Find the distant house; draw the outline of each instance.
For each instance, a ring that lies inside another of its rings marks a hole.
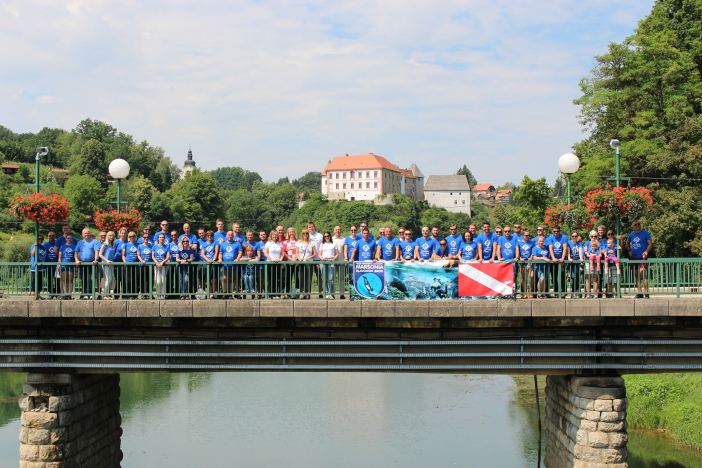
[[[69,177],[69,171],[68,169],[56,168],[51,168],[50,171],[54,176],[57,182],[62,183]]]
[[[504,204],[508,204],[511,200],[513,193],[514,192],[510,189],[501,189],[496,192],[495,196],[495,200]]]
[[[427,179],[424,189],[424,196],[426,201],[432,206],[445,209],[451,212],[457,212],[471,214],[471,189],[465,176],[463,175],[430,175]]]
[[[473,186],[472,190],[474,195],[476,199],[489,200],[494,200],[496,192],[495,188],[492,184],[488,183],[481,183]]]
[[[335,157],[327,163],[321,173],[321,192],[330,200],[362,200],[384,203],[392,195],[398,193],[407,195],[417,201],[423,199],[423,185],[424,176],[414,164],[407,169],[402,169],[381,156],[373,153],[362,155],[347,155]]]
[[[1,165],[0,164],[0,169],[2,169],[2,172],[7,175],[13,175],[17,173],[19,169],[19,165],[10,163],[5,163]]]

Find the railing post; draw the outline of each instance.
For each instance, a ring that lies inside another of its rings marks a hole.
[[[681,278],[682,266],[680,261],[676,261],[675,263],[676,273],[676,297],[680,299],[681,282]],[[650,283],[649,285],[649,290],[650,288]]]

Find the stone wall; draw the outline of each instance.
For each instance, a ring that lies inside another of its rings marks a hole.
[[[123,455],[120,448],[121,420],[119,412],[119,374],[84,375],[66,374],[47,374],[29,373],[19,403],[22,410],[20,436],[20,468],[36,468],[119,467]]]
[[[546,390],[546,411],[544,427],[546,445],[545,454],[545,466],[551,468],[576,467],[574,468],[624,468],[628,466],[626,445],[627,437],[626,409],[627,403],[623,378],[613,377],[548,376]]]

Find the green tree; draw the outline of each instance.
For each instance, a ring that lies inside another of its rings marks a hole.
[[[296,187],[298,191],[303,192],[310,193],[314,193],[321,192],[321,174],[318,172],[308,172],[303,176],[298,179],[293,180],[292,184]]]
[[[468,167],[464,164],[456,173],[456,175],[465,175],[471,187],[477,184],[477,180],[476,179]]]
[[[551,196],[551,190],[544,177],[533,180],[525,175],[520,184],[514,196],[514,201],[520,206],[532,210],[542,217],[545,210],[549,203]]]
[[[246,170],[239,167],[220,167],[210,172],[221,189],[226,190],[234,191],[239,189],[252,190],[255,184],[262,182],[261,176],[255,172]]]
[[[104,185],[106,182],[108,172],[107,167],[106,153],[107,147],[104,143],[94,139],[90,139],[83,143],[80,150],[71,167],[71,174],[86,175],[92,177],[100,183]]]
[[[104,197],[105,193],[104,189],[98,180],[88,175],[77,174],[69,177],[66,182],[64,188],[64,194],[68,199],[70,204],[69,217],[69,222],[72,226],[77,227],[91,221],[95,211],[105,207],[105,202]]]
[[[172,201],[171,208],[174,220],[178,221],[198,223],[210,223],[215,219],[223,215],[222,201],[219,188],[211,175],[198,170],[194,170],[177,182],[168,190],[167,194]]]

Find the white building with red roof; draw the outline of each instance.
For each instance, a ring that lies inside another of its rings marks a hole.
[[[380,202],[387,202],[389,196],[398,193],[406,195],[416,201],[422,200],[424,196],[423,192],[424,176],[415,164],[406,169],[400,168],[383,157],[372,153],[361,155],[347,155],[334,157],[327,164],[321,173],[321,192],[330,200],[358,200]]]

